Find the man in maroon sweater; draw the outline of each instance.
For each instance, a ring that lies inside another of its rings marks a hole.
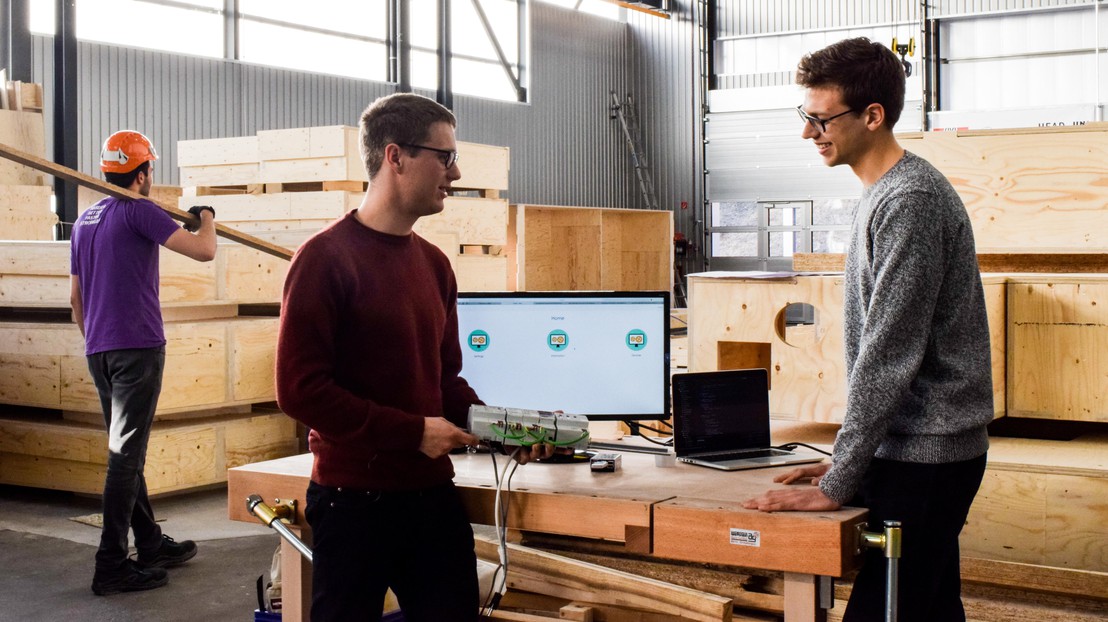
[[[362,153],[371,182],[361,206],[309,239],[296,252],[285,283],[277,353],[276,378],[278,401],[285,413],[310,427],[309,445],[315,459],[305,507],[314,538],[312,621],[379,619],[386,588],[392,587],[408,622],[476,620],[479,600],[472,530],[455,488],[449,450],[479,442],[466,431],[468,407],[480,399],[459,374],[462,365],[456,314],[457,282],[443,252],[411,231],[418,218],[442,211],[452,183],[460,178],[452,112],[427,98],[403,93],[377,99],[362,115],[360,129]]]

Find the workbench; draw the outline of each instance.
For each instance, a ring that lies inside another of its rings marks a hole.
[[[743,509],[741,502],[775,486],[772,477],[790,467],[727,472],[679,463],[671,467],[656,466],[655,456],[641,453],[622,453],[622,469],[613,473],[593,473],[587,464],[534,463],[520,466],[512,479],[508,524],[511,529],[595,539],[623,545],[629,551],[661,558],[778,571],[784,574],[784,610],[788,622],[819,620],[824,616],[819,606],[821,577],[841,577],[859,564],[857,526],[866,523],[866,509],[846,508],[831,512],[797,512],[765,513]],[[313,464],[311,453],[232,468],[228,473],[229,518],[252,523],[258,520],[246,509],[245,498],[258,493],[268,504],[295,499],[295,530],[310,543],[310,530],[304,517],[303,501]],[[492,461],[487,454],[452,455],[456,472],[455,480],[474,524],[493,524],[495,481]],[[283,616],[287,622],[309,619],[311,565],[282,539]],[[507,456],[498,456],[501,467]]]

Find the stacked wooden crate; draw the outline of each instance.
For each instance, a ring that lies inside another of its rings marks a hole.
[[[1029,564],[1098,573],[1108,572],[1108,393],[1108,362],[1102,354],[1108,349],[1108,274],[982,274],[990,327],[996,432],[986,474],[962,536],[963,555],[1007,563]],[[948,177],[967,205],[979,252],[1023,253],[1026,264],[1035,265],[1034,254],[1083,253],[1090,257],[1108,252],[1106,209],[1108,198],[1108,125],[1054,132],[1044,129],[926,134],[901,137],[905,148],[926,158]],[[768,366],[772,380],[771,408],[775,417],[803,422],[841,423],[846,409],[842,316],[842,276],[795,276],[769,280],[712,273],[690,277],[689,371],[748,366]],[[814,307],[814,324],[790,327],[784,320],[787,305],[801,302]]]
[[[52,240],[58,219],[51,208],[52,190],[43,174],[35,170],[0,158],[0,239],[23,240]],[[43,116],[40,110],[24,109],[21,104],[17,109],[0,109],[0,143],[40,157],[45,157],[45,140]],[[39,86],[32,84],[23,84],[18,93],[37,92],[27,87]],[[7,90],[0,82],[0,89]],[[41,99],[41,88],[38,92]]]
[[[519,205],[512,206],[509,230],[513,280],[510,288],[526,291],[588,290],[650,290],[673,291],[673,213],[667,210],[641,210],[583,207]]]
[[[295,423],[267,405],[275,399],[273,376],[276,305],[247,305],[258,301],[254,293],[281,277],[254,271],[234,260],[239,248],[221,247],[215,262],[199,263],[163,249],[161,291],[167,341],[165,374],[147,459],[148,486],[152,495],[224,482],[226,467],[288,455],[299,450]],[[69,244],[65,242],[8,242],[0,244],[0,405],[0,483],[60,489],[95,494],[102,487],[107,451],[99,400],[87,369],[83,338],[69,316]]]
[[[184,209],[199,203],[214,206],[220,223],[293,249],[316,232],[360,205],[368,179],[360,154],[357,128],[342,125],[257,132],[256,136],[182,141],[178,145],[181,183],[186,187],[178,205]],[[507,260],[503,253],[507,235],[507,202],[498,195],[508,187],[508,148],[459,142],[461,180],[453,185],[457,191],[478,195],[470,197],[454,196],[447,198],[443,214],[421,218],[415,231],[442,249],[450,259],[462,290],[503,290],[507,283]],[[287,269],[258,253],[251,260],[272,270]],[[280,298],[280,288],[268,293],[274,301]]]

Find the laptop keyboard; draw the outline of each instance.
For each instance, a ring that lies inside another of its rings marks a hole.
[[[779,456],[792,454],[790,452],[773,449],[762,449],[758,450],[743,450],[716,454],[696,456],[699,459],[711,462],[718,462],[730,460]]]

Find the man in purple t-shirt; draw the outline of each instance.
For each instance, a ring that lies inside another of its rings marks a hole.
[[[216,251],[214,211],[209,207],[191,209],[201,222],[195,233],[183,229],[152,201],[106,198],[84,212],[74,225],[71,243],[71,302],[74,319],[85,338],[89,370],[98,391],[107,428],[109,453],[103,499],[103,524],[91,590],[98,595],[157,588],[168,583],[165,567],[182,563],[196,555],[196,544],[190,541],[176,542],[161,533],[149,502],[143,471],[150,431],[161,387],[166,345],[159,301],[159,245],[199,261],[212,261]],[[148,139],[136,131],[119,131],[108,138],[101,153],[101,169],[110,183],[149,197],[156,152]],[[137,561],[128,558],[128,531],[134,529]]]

